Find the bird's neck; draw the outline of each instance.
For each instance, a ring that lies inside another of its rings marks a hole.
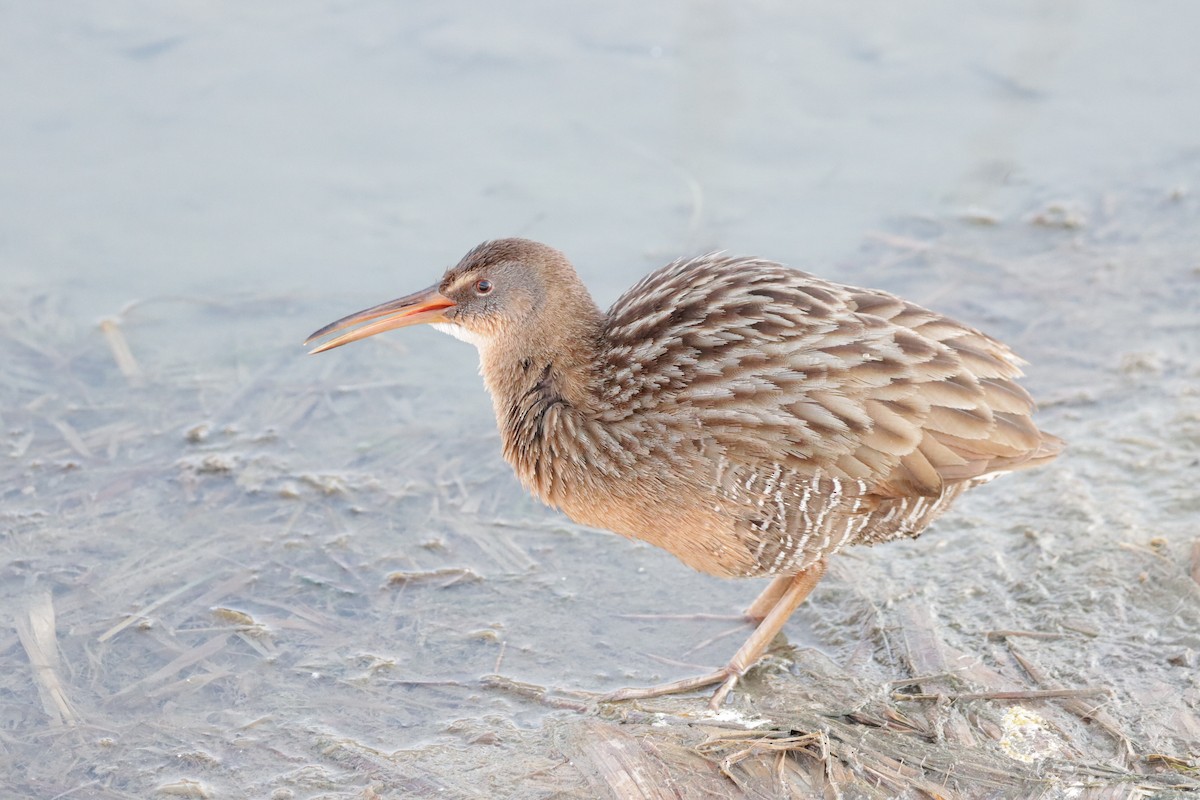
[[[499,337],[480,347],[481,369],[486,385],[496,404],[498,413],[505,412],[535,388],[539,394],[552,394],[578,410],[590,410],[594,402],[596,368],[605,318],[580,283],[578,292],[564,293],[566,297],[553,304],[553,312],[536,315],[509,338]]]
[[[588,299],[569,316],[558,314],[554,324],[526,331],[519,342],[496,341],[481,350],[481,371],[492,400],[503,443],[504,455],[525,485],[545,502],[560,506],[571,488],[562,463],[556,463],[556,457],[565,452],[562,439],[593,416],[597,394],[596,381],[603,320],[601,313]]]

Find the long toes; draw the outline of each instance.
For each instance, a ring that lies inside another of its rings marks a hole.
[[[739,673],[733,670],[728,670],[728,675],[711,697],[708,705],[711,710],[715,711],[719,710],[728,694],[732,691],[741,677]]]
[[[705,675],[684,679],[657,686],[645,688],[622,688],[600,697],[601,701],[618,701],[656,697],[672,694],[689,692],[704,688],[727,680],[729,673],[727,668]]]

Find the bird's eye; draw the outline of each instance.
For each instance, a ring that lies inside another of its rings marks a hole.
[[[480,295],[485,295],[491,292],[493,288],[493,284],[488,279],[480,279],[475,284],[475,291]]]

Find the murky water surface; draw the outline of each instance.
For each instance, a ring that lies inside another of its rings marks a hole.
[[[601,796],[602,775],[553,771],[585,755],[565,731],[579,716],[480,682],[489,673],[556,689],[604,690],[682,677],[724,662],[747,632],[733,619],[666,619],[652,615],[736,614],[761,587],[697,575],[654,548],[576,526],[525,497],[505,465],[471,348],[428,330],[403,331],[310,359],[298,344],[313,329],[348,312],[424,286],[480,239],[519,233],[566,249],[603,306],[643,273],[678,255],[718,248],[776,258],[838,280],[887,288],[982,327],[1024,355],[1044,426],[1072,443],[1062,460],[979,489],[921,540],[845,554],[787,628],[800,692],[834,678],[856,699],[939,664],[953,674],[963,651],[1018,689],[1036,684],[1015,658],[1040,663],[1049,686],[1103,689],[1108,723],[1060,722],[1078,759],[1140,774],[1186,775],[1200,749],[1200,530],[1200,205],[1192,193],[1200,165],[1200,52],[1192,41],[1200,8],[1183,3],[905,4],[871,10],[823,4],[455,4],[418,8],[378,2],[300,2],[274,8],[131,2],[13,9],[0,30],[0,175],[0,722],[0,782],[5,797],[202,797]],[[751,681],[747,701],[768,709],[786,690]],[[998,629],[1033,633],[1007,649]],[[961,680],[976,691],[990,679],[977,670]],[[700,702],[663,706],[695,715]]]

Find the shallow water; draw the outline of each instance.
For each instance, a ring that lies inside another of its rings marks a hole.
[[[643,618],[658,613],[737,614],[760,586],[699,576],[648,546],[580,528],[526,498],[504,464],[471,349],[429,330],[404,331],[310,359],[298,345],[307,333],[342,314],[429,284],[478,239],[519,233],[565,248],[603,305],[650,268],[678,255],[716,248],[774,257],[838,280],[886,288],[980,326],[1023,354],[1045,426],[1072,444],[1056,464],[982,488],[921,540],[846,554],[786,629],[788,639],[868,684],[910,677],[903,628],[915,597],[945,638],[1016,681],[1007,652],[985,635],[1000,628],[1053,635],[1023,645],[1059,685],[1109,687],[1108,709],[1138,754],[1196,755],[1200,605],[1196,588],[1200,386],[1200,206],[1189,192],[1200,165],[1200,58],[1190,38],[1198,12],[1191,4],[995,4],[967,12],[948,2],[872,10],[777,4],[606,5],[582,12],[554,4],[397,9],[390,3],[299,3],[275,10],[124,2],[73,8],[23,6],[0,30],[6,118],[0,129],[0,566],[0,782],[13,797],[274,796],[537,796],[593,790],[568,775],[527,783],[537,757],[551,762],[571,748],[535,740],[572,716],[479,683],[490,672],[549,687],[601,690],[674,678],[724,662],[746,631],[731,620]],[[1073,746],[1100,760],[1141,765],[1115,742],[1078,733]]]

